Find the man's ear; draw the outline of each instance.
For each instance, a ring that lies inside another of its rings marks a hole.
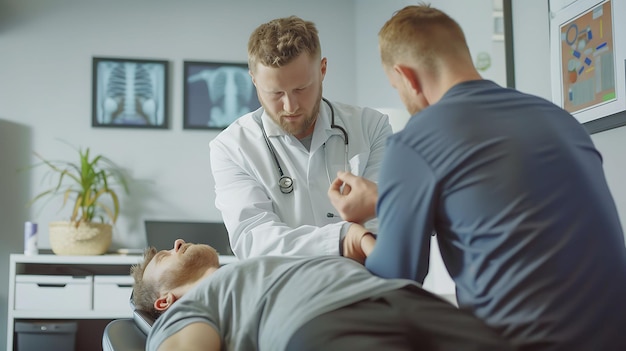
[[[164,295],[160,296],[155,302],[154,307],[156,310],[164,312],[165,311],[177,300],[177,298],[173,293],[169,292]]]
[[[413,92],[413,94],[418,95],[422,93],[420,78],[417,72],[412,68],[405,65],[397,64],[392,68],[401,76],[402,82],[405,86],[409,90]]]
[[[321,60],[321,67],[320,65],[321,71],[321,76],[323,82],[326,73],[327,67],[327,58],[325,57],[324,56]]]
[[[250,69],[248,72],[251,78],[253,85],[255,85],[256,88],[256,81],[254,75]]]

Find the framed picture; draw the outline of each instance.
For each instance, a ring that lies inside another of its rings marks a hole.
[[[256,91],[249,74],[247,63],[204,62],[184,61],[184,98],[183,102],[184,108],[183,116],[184,124],[183,129],[224,129],[239,117],[260,107]]]
[[[168,62],[161,60],[152,60],[94,57],[92,65],[93,74],[92,81],[92,127],[157,128],[163,129],[168,128]]]
[[[493,31],[492,40],[495,41],[504,41],[504,26],[505,28],[504,21],[504,14],[502,10],[494,10],[493,13]]]
[[[609,0],[579,0],[559,10],[552,17],[550,22],[551,48],[552,101],[574,115],[580,122],[585,124],[624,111],[626,107],[625,87],[620,77],[624,77],[624,66],[621,62],[625,56],[626,50],[624,33],[626,33],[626,21],[615,21],[615,15],[626,11],[626,7],[623,1]]]

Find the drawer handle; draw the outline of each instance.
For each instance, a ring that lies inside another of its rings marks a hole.
[[[62,288],[66,287],[67,284],[50,284],[38,283],[36,284],[40,287],[58,288]]]
[[[120,288],[132,288],[133,285],[131,284],[118,284],[116,285]]]

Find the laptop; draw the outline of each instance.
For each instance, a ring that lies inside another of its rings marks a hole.
[[[212,246],[217,251],[220,256],[233,255],[230,245],[228,234],[224,223],[220,222],[198,222],[178,221],[144,220],[147,242],[148,246],[152,246],[159,250],[168,250],[172,248],[175,240],[180,238],[187,242],[205,244]]]

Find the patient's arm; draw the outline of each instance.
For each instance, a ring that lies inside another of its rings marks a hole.
[[[368,233],[361,238],[361,247],[366,257],[372,252],[376,243],[376,240],[373,234],[369,233]]]
[[[376,242],[374,235],[361,225],[353,222],[349,227],[342,244],[343,246],[343,256],[349,258],[353,259],[362,264],[364,264],[366,258],[372,251]]]
[[[198,322],[190,324],[168,338],[160,345],[158,351],[219,351],[221,346],[221,340],[216,330],[208,324]]]

